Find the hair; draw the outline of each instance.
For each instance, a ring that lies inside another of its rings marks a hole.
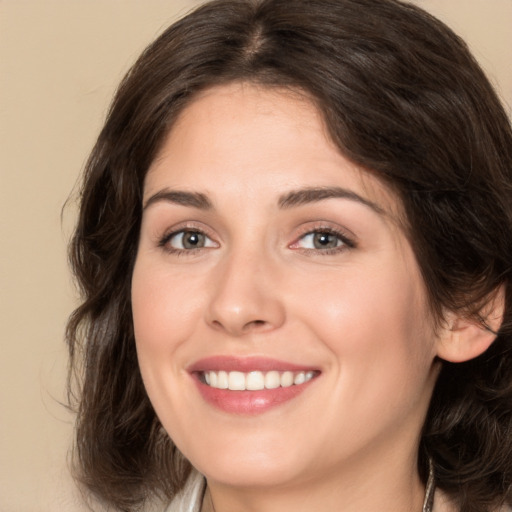
[[[428,457],[433,463],[437,485],[455,499],[461,512],[486,512],[512,500],[512,133],[510,123],[493,89],[463,42],[445,25],[417,7],[395,0],[218,0],[202,5],[169,28],[145,50],[121,83],[85,169],[78,222],[70,246],[70,261],[84,300],[68,320],[67,337],[70,352],[69,397],[77,412],[75,457],[79,480],[100,499],[122,511],[134,511],[153,496],[172,497],[184,484],[191,467],[164,432],[146,394],[137,363],[130,302],[131,276],[137,249],[142,212],[142,193],[145,174],[177,116],[203,89],[236,81],[304,91],[322,114],[331,137],[343,154],[390,186],[403,205],[407,223],[406,232],[417,258],[435,317],[442,320],[443,311],[454,311],[486,326],[482,308],[500,289],[505,291],[504,317],[495,341],[484,354],[469,362],[454,364],[443,362],[421,437],[418,471],[424,480]]]

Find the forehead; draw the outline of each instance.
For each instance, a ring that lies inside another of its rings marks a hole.
[[[146,176],[144,190],[145,199],[164,187],[195,190],[215,195],[216,191],[243,193],[245,200],[250,200],[252,190],[267,186],[269,194],[281,188],[320,187],[339,185],[353,189],[379,205],[394,218],[402,217],[401,205],[395,193],[373,173],[362,168],[347,158],[333,142],[319,109],[306,93],[297,89],[268,87],[242,82],[236,82],[207,89],[196,96],[178,115]]]

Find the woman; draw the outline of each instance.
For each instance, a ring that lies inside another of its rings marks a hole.
[[[80,378],[76,452],[80,480],[107,504],[130,512],[157,495],[171,501],[168,510],[237,511],[307,510],[380,511],[496,511],[511,504],[512,446],[511,324],[512,200],[512,136],[510,124],[491,87],[464,44],[448,28],[416,7],[393,0],[224,0],[207,3],[171,27],[144,52],[120,86],[86,169],[77,229],[71,245],[71,261],[85,298],[67,326],[73,374]]]

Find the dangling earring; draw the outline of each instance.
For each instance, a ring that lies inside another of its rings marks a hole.
[[[434,465],[431,457],[429,457],[429,473],[427,482],[426,487],[425,496],[423,505],[422,512],[432,512],[433,508],[435,488]]]

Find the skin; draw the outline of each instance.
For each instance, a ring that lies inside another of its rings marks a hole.
[[[146,389],[161,422],[180,450],[208,480],[206,511],[212,498],[216,512],[243,511],[322,510],[420,512],[425,491],[416,471],[419,436],[439,367],[433,360],[444,342],[434,329],[421,276],[414,254],[400,225],[401,205],[383,184],[344,157],[328,137],[322,120],[312,103],[298,93],[237,83],[209,89],[196,98],[180,115],[146,176],[144,194],[145,207],[132,284],[132,307],[139,362]],[[229,414],[204,401],[187,368],[200,358],[218,355],[263,356],[318,368],[321,373],[302,394],[276,407],[257,415]],[[278,201],[293,190],[340,187],[352,194],[283,207]],[[212,203],[208,209],[167,200],[161,193],[177,190],[202,194]],[[178,234],[162,243],[166,235],[183,230],[205,232],[205,247],[184,249]],[[341,233],[346,242],[334,235],[335,251],[316,247],[310,234],[327,228]]]

